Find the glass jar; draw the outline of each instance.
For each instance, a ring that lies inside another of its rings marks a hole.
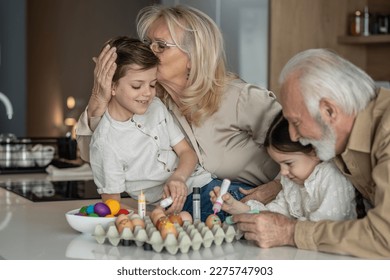
[[[362,13],[358,10],[351,15],[350,20],[349,26],[350,28],[350,35],[354,36],[358,36],[362,35],[363,23],[362,17]]]

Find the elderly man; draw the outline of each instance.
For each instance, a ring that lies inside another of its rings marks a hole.
[[[239,229],[245,232],[246,239],[255,241],[257,245],[264,248],[285,245],[291,245],[303,249],[351,255],[366,258],[390,258],[390,89],[376,89],[373,80],[359,68],[332,52],[322,49],[313,49],[299,53],[288,62],[282,71],[279,81],[281,85],[280,99],[284,116],[288,119],[290,136],[295,141],[299,141],[304,144],[310,143],[314,146],[319,157],[324,161],[333,159],[339,168],[350,180],[366,200],[367,215],[362,219],[343,221],[324,221],[316,222],[292,220],[276,213],[264,212],[256,215],[250,214],[234,215],[233,220],[238,223]]]

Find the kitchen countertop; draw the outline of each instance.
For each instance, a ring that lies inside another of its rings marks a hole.
[[[201,248],[197,251],[191,250],[185,254],[180,252],[174,255],[164,251],[160,253],[152,251],[144,251],[143,247],[132,246],[113,246],[107,242],[99,245],[91,235],[82,234],[72,229],[68,224],[65,218],[65,213],[73,209],[98,202],[100,200],[81,200],[46,202],[33,202],[0,187],[0,259],[21,260],[44,260],[89,259],[115,260],[138,259],[155,260],[226,259],[235,260],[242,259],[251,260],[255,259],[282,260],[294,259],[301,260],[316,259],[323,260],[356,259],[349,256],[329,254],[311,251],[302,250],[290,247],[282,247],[267,249],[262,249],[247,241],[243,240],[234,241],[230,243],[223,243],[219,246],[213,245],[209,248]],[[20,174],[16,175],[0,175],[0,184],[22,180],[49,180],[48,174]],[[126,197],[124,203],[136,206],[132,200]]]

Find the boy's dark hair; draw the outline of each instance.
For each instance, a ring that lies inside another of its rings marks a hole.
[[[291,140],[289,133],[289,125],[287,120],[283,117],[282,110],[274,119],[269,128],[263,145],[267,148],[270,147],[274,148],[279,151],[284,152],[301,152],[307,154],[313,152],[314,148],[310,145],[302,145],[299,141],[295,142]]]
[[[114,83],[118,81],[121,77],[123,77],[131,64],[134,64],[141,68],[139,70],[147,70],[157,66],[159,63],[159,59],[152,51],[149,46],[144,43],[138,39],[132,38],[125,36],[118,36],[107,41],[104,46],[108,44],[112,47],[116,47],[117,58],[116,61],[117,67],[113,79]]]

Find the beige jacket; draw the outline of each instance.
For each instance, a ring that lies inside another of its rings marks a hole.
[[[279,171],[279,167],[268,155],[263,146],[264,141],[269,125],[281,108],[273,93],[265,89],[244,82],[240,80],[234,80],[227,85],[219,110],[210,117],[199,127],[191,126],[181,114],[176,105],[172,101],[167,107],[176,118],[197,154],[200,163],[205,169],[219,178],[228,178],[256,186],[273,180]],[[87,114],[85,110],[80,119],[76,130],[78,145],[83,159],[89,162],[89,144],[91,135],[101,118],[91,118],[89,128]]]
[[[298,248],[353,255],[364,258],[390,258],[390,252],[390,89],[381,89],[376,99],[370,103],[364,111],[358,114],[354,124],[346,150],[336,158],[335,162],[343,173],[373,206],[365,218],[358,220],[339,222],[324,221],[320,222],[298,222],[295,229],[295,241]]]

